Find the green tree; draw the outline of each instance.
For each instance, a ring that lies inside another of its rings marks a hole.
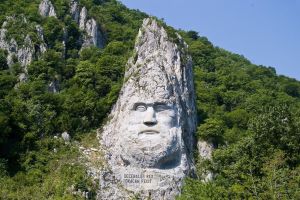
[[[7,61],[6,58],[6,54],[4,50],[0,49],[0,70],[4,70],[8,69]]]
[[[197,131],[197,135],[201,138],[212,142],[216,144],[219,144],[223,142],[223,135],[225,131],[226,127],[224,122],[223,121],[219,119],[210,118],[204,121],[206,122],[204,123],[198,127]]]

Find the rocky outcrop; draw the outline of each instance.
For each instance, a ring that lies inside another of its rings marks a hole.
[[[39,37],[40,41],[39,49],[41,53],[45,53],[47,50],[47,46],[44,40],[44,34],[43,29],[40,25],[36,25],[36,29],[38,37]]]
[[[80,13],[79,28],[82,30],[84,30],[86,25],[85,26],[87,19],[87,9],[84,7],[83,7]]]
[[[166,31],[153,19],[144,19],[136,40],[135,49],[135,54],[128,62],[123,85],[118,100],[110,114],[108,122],[99,133],[100,142],[104,152],[107,165],[100,176],[100,188],[98,194],[98,199],[129,199],[138,195],[140,199],[173,199],[180,193],[184,177],[194,174],[193,153],[193,148],[195,144],[194,135],[196,128],[196,115],[191,57],[187,53],[187,46],[178,34],[176,40],[180,42],[176,45],[168,36]]]
[[[46,0],[42,0],[39,6],[39,11],[40,15],[44,16],[45,17],[56,17],[56,13],[53,5],[51,2],[52,1]]]
[[[202,162],[206,160],[210,160],[212,159],[212,155],[213,151],[215,148],[213,144],[206,141],[200,140],[199,142],[198,140],[197,146],[200,158],[199,157],[200,161],[198,162]],[[203,177],[200,177],[201,179],[205,181],[209,181],[213,179],[213,175],[212,172],[208,171],[204,172],[200,175]]]
[[[7,50],[8,54],[7,58],[7,62],[8,66],[11,66],[14,62],[14,58],[16,58],[16,53],[18,50],[18,46],[16,42],[13,38],[8,42],[5,39],[6,33],[6,29],[1,29],[3,30],[0,30],[2,36],[4,36],[5,37],[0,37],[0,48],[6,50]]]
[[[95,46],[99,48],[103,48],[104,46],[104,38],[102,33],[101,32],[97,23],[94,19],[90,19],[86,21],[84,30],[86,31],[86,35],[84,37],[84,41],[82,46],[85,47],[91,46]]]
[[[99,48],[104,48],[105,42],[105,38],[103,33],[100,27],[97,23],[95,19],[89,17],[88,14],[87,9],[84,7],[81,8],[77,0],[71,0],[70,3],[70,14],[72,18],[78,25],[80,29],[81,30],[85,33],[82,39],[83,39],[82,44],[82,48],[91,46],[95,46]],[[57,17],[53,6],[50,0],[44,0],[40,3],[39,7],[39,11],[41,15],[46,17],[51,16]],[[64,40],[64,45],[66,44],[66,40]]]
[[[48,91],[52,93],[57,93],[59,90],[59,82],[56,80],[52,81],[48,84]]]
[[[80,23],[79,22],[80,8],[77,1],[75,0],[71,0],[70,3],[70,11],[72,19],[76,21],[76,23]]]
[[[211,159],[212,157],[212,152],[214,148],[213,145],[208,143],[204,141],[198,141],[197,146],[199,153],[200,157],[202,157],[204,159]]]
[[[7,17],[0,30],[0,48],[6,50],[8,54],[7,57],[7,62],[8,66],[12,66],[15,62],[19,62],[23,69],[21,74],[19,76],[19,80],[22,82],[27,80],[27,67],[33,60],[33,59],[37,57],[46,51],[47,49],[45,42],[44,43],[43,31],[42,27],[38,25],[36,27],[37,34],[40,40],[39,43],[38,48],[35,48],[35,47],[31,38],[28,33],[24,38],[24,40],[21,45],[18,45],[15,39],[11,38],[8,42],[8,38],[7,31],[6,27],[8,23],[12,23],[13,24],[17,19],[14,17]],[[27,21],[25,17],[22,17],[22,19],[21,23],[26,23],[27,25]]]
[[[91,18],[89,18],[86,7],[80,8],[76,0],[72,0],[70,3],[70,11],[72,18],[79,26],[80,30],[83,30],[85,33],[84,37],[83,35],[83,40],[82,47],[95,46],[99,48],[103,48],[105,44],[105,41],[103,32],[102,32],[100,27],[97,23],[95,19]]]
[[[61,136],[65,142],[70,142],[70,134],[69,136],[68,131],[67,133],[66,131],[62,133]]]
[[[33,58],[35,52],[33,43],[29,35],[27,35],[24,41],[24,43],[21,48],[17,51],[17,56],[19,63],[20,61],[21,66],[24,66],[25,72],[26,74],[27,72],[27,70],[26,66],[30,64],[32,62]]]

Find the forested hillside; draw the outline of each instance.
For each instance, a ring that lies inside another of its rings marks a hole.
[[[79,144],[98,145],[95,130],[101,126],[116,99],[123,80],[123,74],[127,60],[132,54],[136,35],[143,19],[149,15],[139,11],[128,9],[116,0],[78,0],[80,8],[86,7],[89,18],[96,20],[103,34],[104,48],[92,46],[84,47],[82,41],[87,34],[81,29],[70,13],[70,0],[51,0],[57,16],[40,16],[39,11],[40,0],[0,0],[0,26],[6,29],[5,41],[14,40],[19,47],[27,47],[26,38],[30,37],[34,52],[33,60],[25,67],[16,57],[8,56],[9,52],[4,49],[0,50],[0,199],[85,199],[82,195],[73,191],[87,192],[87,198],[94,199],[97,186],[88,176],[78,148]],[[170,38],[173,38],[176,31],[188,42],[190,53],[193,57],[198,117],[197,139],[209,141],[215,147],[212,160],[201,160],[195,150],[195,158],[198,177],[186,180],[186,184],[179,199],[300,199],[300,82],[293,79],[277,75],[274,68],[254,65],[242,56],[234,54],[215,46],[206,38],[193,31],[176,30],[159,20],[167,30]],[[208,182],[202,182],[202,176],[205,171],[212,171],[214,178]],[[60,136],[65,130],[71,136],[71,142],[65,142]],[[38,24],[43,31],[43,38],[35,29]],[[41,45],[45,43],[47,49],[43,52]],[[25,74],[26,78],[20,78],[20,74]]]

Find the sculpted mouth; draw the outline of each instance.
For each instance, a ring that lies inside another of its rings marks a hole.
[[[148,135],[157,134],[160,132],[156,130],[144,130],[138,133],[141,134],[150,134]]]

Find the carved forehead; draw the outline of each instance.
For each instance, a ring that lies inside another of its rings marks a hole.
[[[175,104],[175,97],[166,96],[152,95],[152,96],[148,94],[148,95],[143,93],[137,92],[128,98],[127,104],[132,104],[137,103],[139,102],[148,104],[157,103]]]
[[[148,89],[163,88],[167,89],[167,86],[170,84],[168,76],[166,72],[163,68],[163,66],[145,64],[145,65],[139,68],[134,71],[134,75],[129,78],[134,82],[136,86],[140,88],[144,88],[146,91],[148,87]]]

